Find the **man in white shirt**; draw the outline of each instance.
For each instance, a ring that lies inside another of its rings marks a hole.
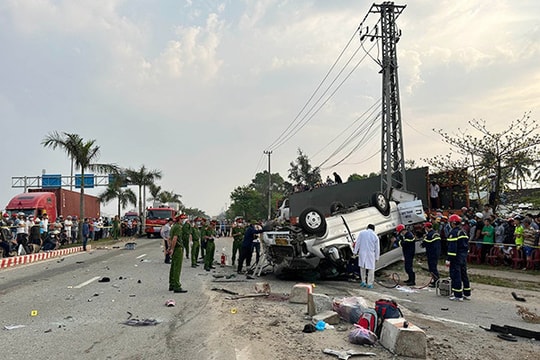
[[[375,265],[380,256],[380,248],[379,239],[375,231],[375,227],[373,224],[369,224],[366,229],[359,232],[354,248],[354,254],[358,254],[358,264],[360,268],[361,282],[360,286],[362,287],[373,288]]]
[[[431,181],[430,186],[430,204],[432,209],[436,209],[439,208],[439,196],[440,188],[438,184],[434,181]]]
[[[72,219],[72,218],[69,214],[64,222],[64,230],[66,234],[68,244],[69,243],[73,243],[72,234],[71,232],[73,224]]]

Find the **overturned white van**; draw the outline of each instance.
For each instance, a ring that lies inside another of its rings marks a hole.
[[[271,231],[265,232],[262,237],[267,261],[271,264],[284,270],[318,270],[324,278],[345,273],[353,254],[354,243],[359,231],[366,229],[368,224],[373,224],[381,242],[381,256],[376,266],[377,271],[401,259],[402,255],[400,248],[395,247],[392,241],[395,227],[400,223],[411,227],[426,220],[421,200],[406,201],[398,204],[394,201],[390,201],[381,193],[375,193],[372,198],[371,206],[367,205],[344,208],[338,204],[332,204],[331,215],[326,217],[318,210],[314,208],[307,208],[300,215],[298,219],[299,226],[276,227]],[[417,252],[425,251],[418,241]]]

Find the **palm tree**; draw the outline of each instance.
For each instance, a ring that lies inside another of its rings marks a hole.
[[[161,192],[162,187],[153,183],[149,185],[149,190],[151,197],[149,200],[152,201],[159,201],[159,196]]]
[[[91,140],[85,141],[77,134],[63,132],[61,133],[55,131],[48,134],[42,141],[43,146],[53,149],[60,148],[64,150],[74,163],[76,169],[80,169],[81,175],[80,198],[80,215],[79,222],[81,222],[81,226],[79,226],[79,235],[82,239],[82,223],[85,217],[84,210],[84,177],[86,170],[89,170],[100,173],[118,173],[118,167],[113,164],[106,164],[94,163],[99,159],[100,153],[100,147],[95,144],[97,140]]]
[[[516,189],[522,189],[524,181],[532,176],[531,168],[535,163],[534,159],[525,152],[520,152],[522,153],[517,153],[509,159],[508,164],[509,168],[511,169],[510,174],[516,182]]]
[[[158,194],[157,199],[162,203],[178,203],[180,208],[182,209],[183,205],[180,199],[181,195],[177,194],[172,191],[163,191]]]
[[[139,213],[141,217],[142,226],[140,228],[140,233],[144,227],[145,215],[143,209],[143,203],[146,204],[146,186],[150,186],[150,184],[153,184],[155,180],[161,179],[162,175],[161,171],[157,170],[148,170],[143,164],[140,169],[136,170],[132,169],[127,169],[125,173],[130,184],[138,186],[138,193]]]
[[[109,183],[107,188],[104,192],[99,195],[100,202],[106,203],[117,198],[118,202],[117,214],[120,218],[121,214],[121,209],[125,208],[129,204],[133,204],[135,207],[137,203],[137,198],[134,192],[130,188],[122,189],[122,178],[115,178],[114,182]]]

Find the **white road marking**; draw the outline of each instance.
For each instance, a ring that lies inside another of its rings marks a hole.
[[[100,278],[98,275],[97,277],[95,277],[78,285],[73,287],[74,288],[78,289],[83,287]]]
[[[455,324],[460,325],[467,326],[473,328],[477,327],[477,325],[469,323],[459,321],[445,318],[427,315],[420,315],[421,317],[432,320],[440,322],[446,322]]]
[[[147,255],[148,254],[143,254],[137,257],[135,258],[137,259],[141,258]]]

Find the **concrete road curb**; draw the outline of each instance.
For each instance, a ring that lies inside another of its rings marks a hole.
[[[73,247],[46,252],[40,252],[40,253],[17,256],[5,258],[0,259],[0,269],[8,268],[19,265],[28,264],[39,261],[62,256],[83,251],[82,246]],[[91,250],[91,246],[87,244],[87,250]]]

